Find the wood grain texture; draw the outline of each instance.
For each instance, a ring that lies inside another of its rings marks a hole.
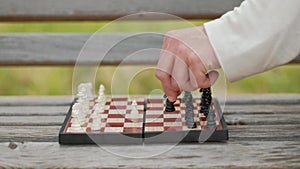
[[[9,143],[0,143],[0,163],[1,167],[44,168],[132,168],[194,168],[228,168],[232,169],[241,168],[261,169],[270,168],[275,169],[284,168],[289,168],[293,169],[299,167],[300,160],[299,156],[300,148],[299,142],[293,141],[283,141],[279,142],[275,141],[264,142],[258,141],[243,142],[213,143],[178,145],[174,147],[167,145],[124,146],[96,147],[98,146],[61,146],[56,143],[51,142],[47,143],[43,142],[33,143],[34,142],[20,143],[16,143],[17,148],[13,149],[9,148]],[[169,146],[169,150],[166,148]]]
[[[71,96],[0,96],[0,106],[7,106],[19,108],[17,107],[21,106],[70,106],[72,101],[73,101],[73,97]]]
[[[155,65],[158,60],[163,40],[163,33],[149,33],[137,32],[135,33],[98,33],[94,34],[82,33],[32,33],[24,34],[20,33],[14,34],[0,34],[0,66],[19,65],[90,65],[103,65],[150,64]],[[299,56],[292,62],[300,62],[300,56]]]
[[[300,164],[300,133],[299,135],[300,123],[299,94],[274,94],[276,95],[269,94],[265,95],[229,95],[227,99],[224,115],[227,121],[232,120],[229,126],[229,140],[226,142],[206,143],[200,144],[181,144],[174,146],[166,144],[137,146],[108,146],[100,148],[96,146],[63,146],[58,144],[57,140],[61,122],[64,118],[64,111],[67,110],[72,100],[70,96],[20,96],[0,97],[0,168],[22,168],[26,167],[31,168],[197,168],[260,169],[299,168]]]
[[[229,141],[273,141],[300,141],[300,135],[297,131],[300,129],[300,125],[290,124],[284,124],[282,125],[277,124],[273,125],[228,125],[229,131]],[[11,142],[9,141],[16,142],[58,142],[58,133],[61,125],[47,126],[22,126],[0,126],[0,136],[1,134],[0,142]]]
[[[112,20],[127,15],[137,13],[141,13],[130,19],[168,19],[169,17],[152,14],[144,15],[140,12],[156,12],[172,14],[187,19],[210,19],[219,17],[226,12],[231,10],[235,7],[240,5],[243,0],[187,0],[141,0],[84,0],[86,1],[78,0],[42,0],[44,1],[36,0],[0,0],[0,21],[58,21],[81,20]]]
[[[163,39],[163,33],[98,33],[93,35],[91,34],[74,34],[70,33],[64,34],[49,34],[0,34],[0,65],[73,65],[77,64],[94,65],[99,65],[100,63],[104,65],[133,64],[156,64],[158,59]]]

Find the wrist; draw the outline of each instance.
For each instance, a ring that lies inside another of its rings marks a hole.
[[[205,38],[206,42],[207,40],[206,45],[207,43],[206,48],[204,54],[205,54],[204,58],[202,60],[203,63],[207,71],[208,70],[217,69],[221,68],[220,64],[217,58],[214,50],[209,40],[208,36],[204,27],[205,26],[200,27],[202,28],[204,33]]]

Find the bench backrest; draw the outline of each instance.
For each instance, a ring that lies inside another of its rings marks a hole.
[[[141,13],[135,17],[130,19],[143,20],[153,20],[169,19],[156,15],[145,15],[140,12],[156,12],[167,13],[181,17],[185,19],[212,19],[217,18],[226,12],[231,10],[235,7],[240,5],[243,0],[0,0],[0,21],[74,21],[89,21],[112,20],[130,14]],[[87,64],[93,64],[98,63],[99,58],[94,58],[94,53],[106,52],[106,48],[97,46],[89,51],[91,54],[77,61],[78,55],[82,47],[91,34],[81,33],[3,33],[0,36],[0,65],[4,66],[15,65],[62,65]],[[106,56],[101,64],[117,64],[124,60],[127,55],[136,50],[150,47],[157,48],[161,48],[162,36],[147,39],[143,38],[133,40],[122,46],[107,57]],[[135,56],[126,60],[125,64],[156,64],[158,56],[149,55],[145,54],[145,56]],[[104,44],[112,40],[118,39],[130,35],[129,33],[99,33],[97,35],[101,41],[99,44]],[[300,56],[291,62],[294,63],[300,63]]]

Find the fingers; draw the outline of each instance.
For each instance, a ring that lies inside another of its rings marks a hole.
[[[156,76],[161,82],[162,87],[166,95],[171,102],[175,101],[180,94],[180,91],[178,87],[174,88],[173,86],[175,83],[177,87],[176,81],[172,78],[170,74],[159,69],[157,69],[155,73]]]
[[[175,101],[180,93],[184,90],[191,91],[200,88],[205,88],[209,87],[214,84],[218,77],[218,72],[212,71],[207,74],[207,70],[205,67],[204,63],[200,58],[200,55],[204,55],[208,57],[201,57],[202,58],[207,60],[203,60],[209,63],[210,54],[207,51],[204,41],[208,39],[202,38],[195,38],[188,36],[190,30],[184,30],[182,31],[174,31],[166,35],[163,42],[162,49],[155,74],[157,78],[161,81],[162,87],[170,101]],[[199,49],[200,50],[194,50],[197,46]],[[199,48],[199,43],[202,46]]]
[[[156,70],[155,75],[161,82],[163,89],[170,101],[175,101],[180,93],[180,91],[177,85],[175,80],[171,77],[175,61],[173,54],[168,51],[172,49],[167,49],[167,48],[171,46],[165,45],[162,46],[165,47],[167,50],[162,49],[160,58],[158,62]]]
[[[192,52],[188,58],[189,70],[189,76],[190,82],[189,80],[190,85],[193,89],[194,90],[198,88],[206,88],[212,86],[215,82],[217,80],[218,76],[219,75],[217,71],[212,71],[207,74],[206,71],[207,70],[203,64],[203,63],[199,57],[193,53]]]

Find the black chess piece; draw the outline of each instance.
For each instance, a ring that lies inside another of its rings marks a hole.
[[[166,99],[166,104],[165,111],[168,112],[174,112],[175,110],[175,105],[174,107],[175,100],[174,102],[170,102],[169,99]]]
[[[202,92],[201,101],[201,105],[200,112],[202,112],[206,118],[208,115],[210,106],[212,101],[211,90],[210,88],[202,88],[201,87],[200,92]]]

